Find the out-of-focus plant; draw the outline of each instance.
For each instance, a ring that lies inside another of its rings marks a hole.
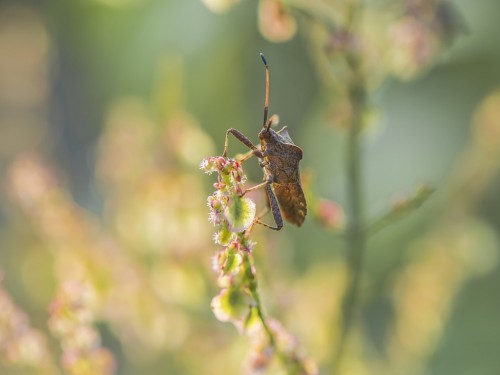
[[[209,249],[204,240],[209,231],[203,206],[204,197],[201,178],[197,172],[202,155],[213,153],[213,144],[192,115],[182,105],[182,61],[175,57],[169,57],[159,66],[155,102],[153,109],[137,98],[123,98],[111,106],[104,130],[96,149],[96,175],[105,199],[102,218],[98,218],[75,203],[56,172],[44,158],[34,153],[20,154],[11,164],[3,187],[9,199],[9,220],[13,233],[19,233],[19,246],[26,246],[26,251],[14,259],[20,264],[8,270],[27,269],[18,280],[32,300],[36,300],[50,316],[46,318],[54,337],[59,339],[62,352],[62,367],[65,373],[84,374],[113,373],[115,357],[118,371],[124,366],[140,369],[155,361],[163,361],[162,369],[176,372],[218,374],[222,364],[231,372],[239,363],[233,365],[215,345],[206,345],[207,337],[237,351],[237,344],[212,331],[209,319],[191,319],[192,316],[202,316],[208,304],[207,293],[210,265],[199,253]],[[44,348],[36,333],[28,328],[26,317],[19,321],[23,329],[16,333],[21,339],[21,331],[31,333],[33,346],[19,346],[21,355],[33,355],[26,348],[39,352]],[[48,273],[49,282],[41,284],[37,273],[28,269],[33,266]],[[15,357],[15,341],[10,341],[9,358],[20,363],[24,357]],[[207,363],[192,361],[193,347],[200,357],[212,359]],[[12,314],[2,309],[8,316],[23,317],[23,312]],[[111,336],[115,345],[109,346],[105,340]],[[24,237],[33,238],[32,243],[24,244]],[[106,336],[96,330],[106,326]],[[47,361],[56,355],[48,354],[42,358]],[[34,364],[40,372],[43,368],[41,362]],[[103,346],[99,346],[99,336],[103,337]]]
[[[3,276],[0,272],[0,358],[1,362],[11,369],[26,369],[32,373],[47,375],[58,374],[57,369],[52,361],[51,353],[47,343],[47,339],[43,332],[32,327],[30,324],[28,316],[15,304],[3,285]]]
[[[70,375],[105,375],[115,373],[115,362],[112,354],[106,349],[101,346],[99,334],[92,326],[94,318],[92,308],[94,295],[90,286],[74,282],[66,282],[61,288],[50,307],[50,313],[49,326],[53,334],[60,339],[62,350],[62,356],[61,361],[63,369]]]
[[[497,251],[499,243],[494,228],[474,212],[478,201],[500,170],[500,109],[500,92],[495,92],[487,97],[476,112],[472,129],[472,140],[457,163],[446,208],[442,213],[437,223],[427,235],[416,241],[411,252],[412,261],[400,270],[395,278],[392,292],[395,305],[395,321],[387,344],[388,362],[383,371],[387,374],[398,374],[403,367],[406,374],[419,374],[437,346],[453,304],[453,299],[466,281],[489,272],[499,263]]]

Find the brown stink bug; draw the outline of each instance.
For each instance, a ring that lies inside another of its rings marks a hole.
[[[263,182],[246,190],[243,194],[261,187],[265,187],[269,205],[272,211],[276,227],[263,223],[257,217],[256,222],[275,230],[280,230],[283,226],[283,218],[289,222],[299,226],[304,222],[307,211],[306,200],[301,185],[299,169],[299,162],[302,158],[302,150],[294,144],[288,133],[287,126],[278,131],[271,129],[273,118],[268,119],[269,87],[269,68],[263,53],[259,54],[266,68],[266,87],[264,113],[263,128],[259,133],[260,147],[255,146],[247,137],[237,130],[232,128],[227,130],[225,140],[225,145],[223,157],[227,156],[229,134],[231,134],[252,150],[241,160],[245,160],[254,155],[258,157],[264,173],[264,178]]]

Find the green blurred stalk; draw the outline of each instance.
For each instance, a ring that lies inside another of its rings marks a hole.
[[[258,290],[257,280],[254,274],[252,263],[248,254],[244,254],[243,261],[244,261],[245,273],[249,281],[249,290],[251,295],[255,302],[255,308],[260,321],[262,326],[268,337],[269,343],[275,352],[277,352],[276,340],[273,333],[269,327],[262,308],[260,297]]]
[[[357,51],[351,51],[346,54],[346,60],[351,70],[351,78],[348,89],[348,98],[351,104],[352,112],[347,142],[346,158],[347,190],[348,197],[347,208],[349,219],[346,230],[348,277],[346,291],[342,305],[342,325],[338,344],[334,351],[332,366],[333,374],[337,374],[341,366],[351,329],[357,315],[357,306],[366,242],[365,224],[363,202],[362,160],[363,156],[362,138],[363,122],[367,108],[367,96],[365,80],[361,65],[361,60]],[[348,30],[354,36],[361,5],[359,1],[353,1],[348,19]]]
[[[279,349],[275,335],[269,326],[266,318],[264,314],[258,289],[257,279],[253,270],[252,262],[249,254],[244,254],[243,260],[245,269],[245,273],[249,281],[249,290],[251,295],[255,302],[255,308],[257,312],[257,315],[266,334],[271,348],[288,375],[299,375],[306,374],[306,371],[299,360],[288,355]]]

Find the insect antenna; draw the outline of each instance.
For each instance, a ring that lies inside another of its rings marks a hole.
[[[271,122],[268,123],[268,118],[269,98],[269,68],[267,62],[263,53],[260,53],[260,56],[265,66],[266,70],[266,84],[264,112],[263,128],[266,128],[268,131],[271,125]]]

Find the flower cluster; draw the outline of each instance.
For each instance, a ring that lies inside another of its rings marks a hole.
[[[402,16],[390,27],[390,38],[393,44],[393,57],[392,66],[396,74],[402,78],[411,78],[423,69],[429,67],[443,46],[453,41],[459,32],[463,30],[463,24],[457,12],[448,1],[436,0],[406,0],[401,3],[402,7],[401,12]]]
[[[250,238],[251,229],[255,221],[255,202],[243,196],[246,178],[240,162],[222,157],[211,157],[201,162],[201,169],[210,174],[214,172],[218,173],[218,180],[214,184],[215,192],[208,197],[209,219],[217,228],[213,241],[225,247],[214,256],[214,268],[218,275],[218,281],[221,291],[212,301],[212,308],[218,320],[231,322],[242,332],[247,334],[252,342],[252,349],[247,362],[247,374],[260,374],[277,366],[284,367],[289,374],[305,375],[317,373],[315,364],[299,354],[297,342],[276,320],[264,317],[257,286],[256,270],[253,263],[252,250],[255,244]]]
[[[274,347],[270,345],[265,333],[263,330],[254,334],[252,338],[252,349],[247,361],[247,374],[261,374],[266,370],[270,373],[281,373],[278,369],[275,370],[276,364],[272,362],[274,353],[281,361],[281,366],[285,368],[287,374],[300,375],[316,375],[318,371],[316,363],[309,358],[304,357],[300,352],[300,346],[298,340],[285,329],[280,322],[271,318],[267,318],[267,328],[274,338]]]
[[[74,282],[68,282],[62,286],[58,294],[52,303],[50,311],[49,327],[52,333],[60,339],[63,352],[61,363],[66,372],[71,375],[102,375],[113,374],[115,370],[115,362],[111,352],[101,346],[100,337],[98,332],[92,326],[94,318],[91,306],[94,296],[92,289],[86,285]]]
[[[213,238],[216,243],[225,247],[214,257],[214,268],[218,274],[218,282],[222,289],[220,293],[212,300],[212,307],[217,318],[222,321],[232,321],[240,328],[244,328],[244,322],[248,322],[248,317],[250,313],[250,307],[256,302],[252,300],[249,283],[249,275],[253,276],[254,269],[250,269],[250,275],[245,268],[250,259],[249,255],[254,245],[249,236],[249,231],[255,220],[255,203],[248,198],[241,196],[246,178],[240,162],[222,157],[211,157],[202,162],[201,169],[210,174],[214,172],[218,173],[218,181],[214,184],[215,192],[207,198],[207,203],[210,210],[209,221],[218,228]]]
[[[265,38],[273,42],[285,42],[291,39],[296,35],[297,27],[297,21],[292,14],[289,5],[280,0],[260,0],[258,4],[258,26],[260,31]],[[225,13],[242,0],[201,0],[207,8],[216,13]]]
[[[345,213],[341,205],[339,203],[326,199],[322,198],[318,200],[316,206],[316,210],[315,214],[320,224],[325,228],[334,231],[338,231],[344,229],[346,221]]]
[[[220,229],[214,237],[215,242],[225,246],[231,243],[241,244],[245,250],[250,251],[252,247],[252,243],[246,241],[247,237],[239,235],[251,227],[255,218],[255,203],[248,198],[242,196],[244,191],[243,186],[246,181],[246,177],[243,171],[241,163],[232,159],[228,159],[221,157],[211,157],[203,161],[201,165],[201,169],[210,174],[214,172],[218,172],[218,182],[214,183],[215,192],[208,199],[207,203],[210,209],[209,221]]]
[[[47,345],[46,339],[41,332],[31,327],[27,315],[20,308],[15,305],[7,291],[0,285],[0,357],[3,362],[10,367],[17,367],[37,369],[39,374],[56,374],[57,370],[52,362]],[[0,282],[1,284],[3,278],[0,272]]]

